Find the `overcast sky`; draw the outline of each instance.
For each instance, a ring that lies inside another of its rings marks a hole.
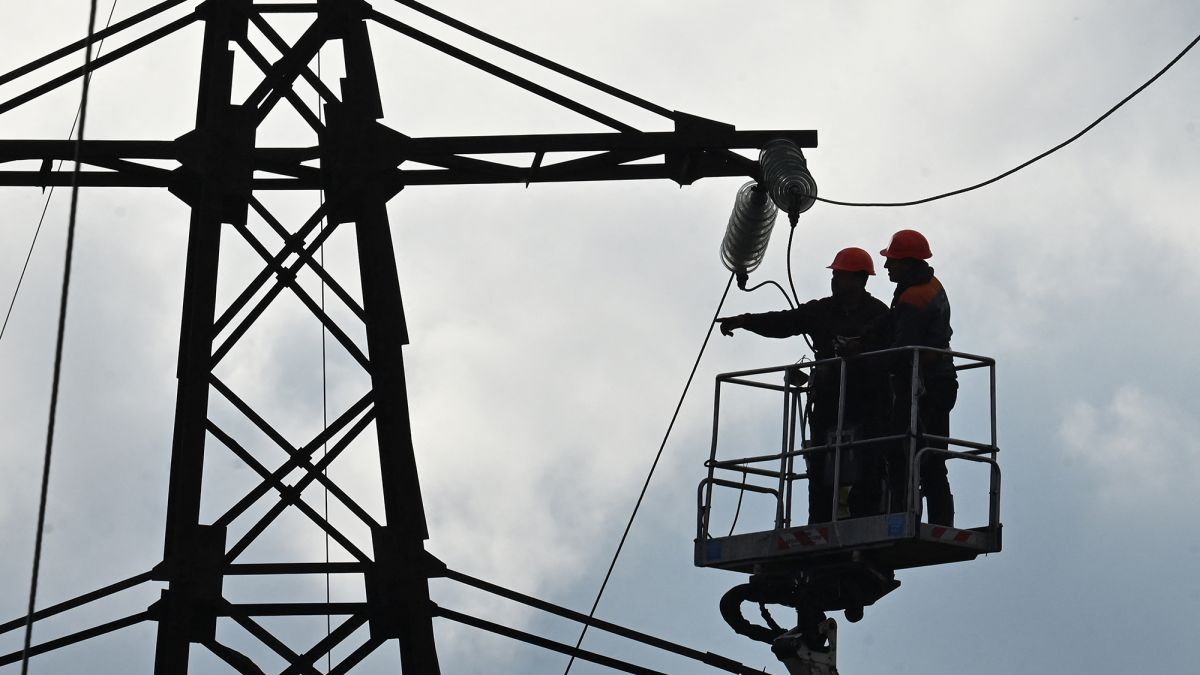
[[[801,218],[792,255],[796,288],[804,298],[827,294],[829,261],[841,246],[880,250],[898,228],[925,232],[954,309],[954,348],[997,358],[1005,549],[978,561],[898,573],[903,585],[853,625],[841,621],[839,664],[842,673],[1191,673],[1200,659],[1200,527],[1200,412],[1195,228],[1200,207],[1200,54],[1190,54],[1157,83],[1074,145],[986,189],[918,207],[869,210],[819,204]],[[726,283],[717,250],[740,178],[723,178],[685,187],[663,182],[410,188],[389,205],[411,343],[406,349],[414,438],[434,553],[453,568],[587,612]],[[758,2],[624,0],[590,3],[443,0],[438,10],[666,107],[752,129],[817,129],[821,145],[806,155],[823,197],[849,201],[912,200],[979,182],[1032,157],[1078,131],[1151,76],[1200,32],[1200,5],[1190,1]],[[188,212],[165,190],[91,189],[82,193],[39,607],[150,569],[161,557]],[[802,341],[713,336],[598,616],[782,674],[768,648],[734,634],[718,616],[717,601],[742,575],[692,567],[696,489],[709,448],[715,373],[792,362],[806,353]],[[69,196],[56,192],[0,351],[0,622],[25,614]],[[372,31],[388,126],[411,136],[603,131],[602,127],[382,28]],[[193,126],[199,26],[101,71],[94,80],[88,138],[176,138]],[[281,302],[222,367],[221,376],[302,442],[321,428],[320,330],[296,301]],[[0,71],[6,72],[83,35],[88,3],[75,0],[0,5]],[[444,672],[562,672],[564,657],[438,620]],[[34,672],[150,672],[155,628],[150,623],[34,660]],[[373,5],[645,130],[668,130],[669,122],[531,68],[383,0]],[[0,188],[0,299],[7,308],[43,203],[35,188]],[[79,96],[74,84],[0,117],[0,138],[66,138]],[[570,642],[578,628],[435,581],[435,602]],[[209,443],[204,518],[214,518],[254,483],[230,452]],[[299,517],[282,523],[251,559],[322,559],[324,538]],[[145,587],[36,629],[40,640],[146,608],[160,586]],[[584,646],[669,672],[707,672],[704,668],[594,633]],[[258,269],[254,254],[227,228],[220,296],[227,303]],[[331,472],[379,512],[370,447],[355,448]],[[330,410],[361,396],[364,381],[343,353],[329,350]],[[331,270],[355,290],[351,228],[334,234],[326,251]],[[982,514],[986,496],[972,476],[951,472],[963,525]],[[729,295],[723,314],[780,309],[783,298],[769,289]],[[322,581],[300,588],[227,585],[227,594],[323,599]],[[787,281],[783,220],[755,280]],[[777,406],[742,408],[737,424],[745,434],[775,434]],[[270,144],[313,144],[303,125],[282,116],[261,137]],[[223,407],[212,411],[269,462],[283,457]],[[315,208],[315,196],[272,200],[296,224]],[[322,624],[278,624],[302,649],[325,633]],[[395,672],[395,643],[378,651],[362,672]],[[974,394],[955,411],[955,430],[978,427]],[[340,62],[331,46],[324,52],[324,79],[336,83]],[[197,648],[196,672],[225,672]],[[36,83],[26,79],[0,88],[4,101]],[[20,631],[0,637],[0,654],[20,648]],[[881,275],[867,289],[886,300],[892,288]],[[152,3],[122,0],[117,20]],[[337,580],[334,599],[354,599],[352,583]],[[230,631],[229,643],[262,652]],[[605,672],[579,663],[572,673]]]

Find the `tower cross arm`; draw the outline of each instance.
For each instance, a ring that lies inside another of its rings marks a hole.
[[[548,134],[480,136],[408,137],[380,126],[389,142],[377,147],[372,165],[393,167],[389,180],[404,185],[514,183],[647,179],[668,178],[685,185],[704,177],[744,175],[756,176],[757,161],[732,151],[757,149],[775,138],[788,138],[804,149],[818,145],[815,130],[736,130],[725,126],[664,132]],[[170,187],[175,179],[169,168],[146,162],[180,162],[185,154],[178,140],[84,140],[78,154],[83,164],[104,170],[82,170],[78,183],[83,186],[128,187]],[[0,140],[0,186],[32,186],[71,185],[71,172],[65,167],[55,169],[51,163],[73,159],[76,142],[59,140]],[[320,173],[313,163],[320,156],[315,147],[265,147],[254,150],[255,189],[280,190],[310,190],[322,188]],[[530,164],[522,166],[480,159],[478,155],[531,155]],[[594,153],[584,158],[572,157],[555,163],[555,154],[572,155]],[[8,166],[20,162],[40,162],[40,168]],[[432,168],[401,167],[406,161]]]

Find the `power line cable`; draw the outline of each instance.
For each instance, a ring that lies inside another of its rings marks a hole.
[[[779,283],[773,280],[767,280],[754,286],[744,289],[744,292],[749,293],[768,285],[772,285],[778,289],[782,294],[789,309],[793,309],[794,307],[791,297],[788,294]]]
[[[713,331],[714,326],[733,283],[735,275],[731,274],[706,333],[704,340],[687,379],[680,397],[638,497],[589,613],[588,618],[593,618],[622,550],[647,491],[668,440]],[[579,649],[586,634],[589,626],[585,623],[574,648]],[[564,671],[564,675],[568,674],[576,658],[573,654]]]
[[[21,671],[22,675],[27,675],[32,637],[33,619],[36,603],[36,594],[44,532],[55,422],[56,418],[71,271],[78,204],[81,147],[84,140],[90,82],[90,67],[93,57],[92,45],[94,36],[97,11],[97,0],[90,0],[88,31],[85,46],[85,57],[77,138],[74,150],[74,168],[72,173],[71,196],[60,306],[57,331],[45,454],[44,459],[30,588],[29,604],[25,629]]]
[[[789,234],[786,255],[786,267],[789,285],[796,307],[800,304],[793,280],[791,257],[792,245],[796,228],[793,224],[789,229]]]
[[[900,207],[918,205],[973,191],[996,182],[1023,169],[1069,145],[1089,132],[1152,84],[1170,69],[1200,41],[1199,34],[1191,42],[1158,72],[1095,120],[1073,136],[1044,152],[992,178],[970,186],[929,197],[910,201],[896,202],[848,202],[816,197],[817,201],[833,205],[857,207]]]
[[[799,307],[800,303],[793,281],[791,258],[792,246],[796,226],[792,225],[790,228],[786,254],[786,266],[789,284],[795,303],[794,307]],[[815,356],[815,348],[810,336],[806,333],[800,333],[809,349]],[[788,306],[792,306],[790,302]]]
[[[407,6],[476,38],[500,48],[520,57],[618,98],[670,119],[675,119],[676,115],[668,109],[573,70],[532,52],[518,47],[434,10],[414,0],[395,0],[400,4]],[[928,197],[909,201],[889,202],[856,202],[814,197],[818,201],[832,205],[854,207],[902,207],[922,204],[973,191],[992,184],[1013,174],[1068,146],[1086,134],[1139,94],[1169,70],[1200,41],[1199,34],[1188,45],[1152,77],[1094,121],[1070,138],[1042,153],[994,177],[973,185]]]
[[[50,185],[28,252],[21,270],[2,325],[0,325],[0,341],[2,341],[20,291],[51,201],[55,191],[56,186]],[[80,118],[80,111],[78,107],[68,135],[68,140],[73,137]],[[118,0],[114,0],[109,12],[105,28],[106,31],[111,25]],[[103,38],[97,43],[96,57],[100,57],[105,39]],[[60,170],[65,160],[59,160],[56,170]]]

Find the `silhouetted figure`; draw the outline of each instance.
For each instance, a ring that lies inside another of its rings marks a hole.
[[[863,248],[842,249],[828,268],[832,270],[831,296],[806,302],[793,309],[755,314],[746,314],[718,319],[722,333],[728,336],[736,329],[742,328],[766,337],[780,338],[809,334],[817,361],[838,357],[838,344],[848,340],[857,341],[870,325],[875,325],[887,315],[888,307],[865,290],[868,277],[875,274],[871,256]],[[875,435],[886,422],[888,399],[886,372],[866,362],[847,361],[847,380],[843,429],[857,431],[856,438]],[[809,424],[813,445],[831,444],[838,420],[840,363],[835,362],[813,367],[811,386]],[[854,476],[842,478],[841,483],[853,482],[849,506],[852,517],[879,513],[881,498],[881,461],[870,461],[880,453],[864,448],[853,467]],[[809,479],[809,523],[831,521],[834,494],[832,456],[830,451],[805,454]],[[860,489],[859,482],[875,484]],[[850,469],[849,462],[843,461],[843,470]]]
[[[950,324],[950,306],[946,292],[926,261],[932,255],[926,237],[914,230],[902,230],[894,233],[889,246],[880,252],[887,260],[885,267],[896,287],[889,312],[881,330],[886,347],[919,346],[949,349],[952,332]],[[958,385],[952,357],[944,354],[922,353],[919,364],[918,409],[918,434],[948,437],[950,413],[956,402]],[[927,454],[920,465],[920,490],[927,503],[928,521],[933,524],[953,526],[954,504],[949,484],[945,456]],[[912,383],[912,358],[907,354],[891,361],[893,395],[891,433],[906,433],[910,424]],[[905,510],[903,501],[908,483],[907,461],[908,440],[902,442],[902,450],[889,454],[889,484],[892,495],[892,512]],[[918,440],[917,450],[925,446],[946,449],[946,442]]]

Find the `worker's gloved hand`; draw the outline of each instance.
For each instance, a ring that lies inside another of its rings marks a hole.
[[[743,327],[743,319],[739,316],[735,316],[733,317],[726,317],[717,319],[721,333],[726,336],[733,336],[733,330]]]

